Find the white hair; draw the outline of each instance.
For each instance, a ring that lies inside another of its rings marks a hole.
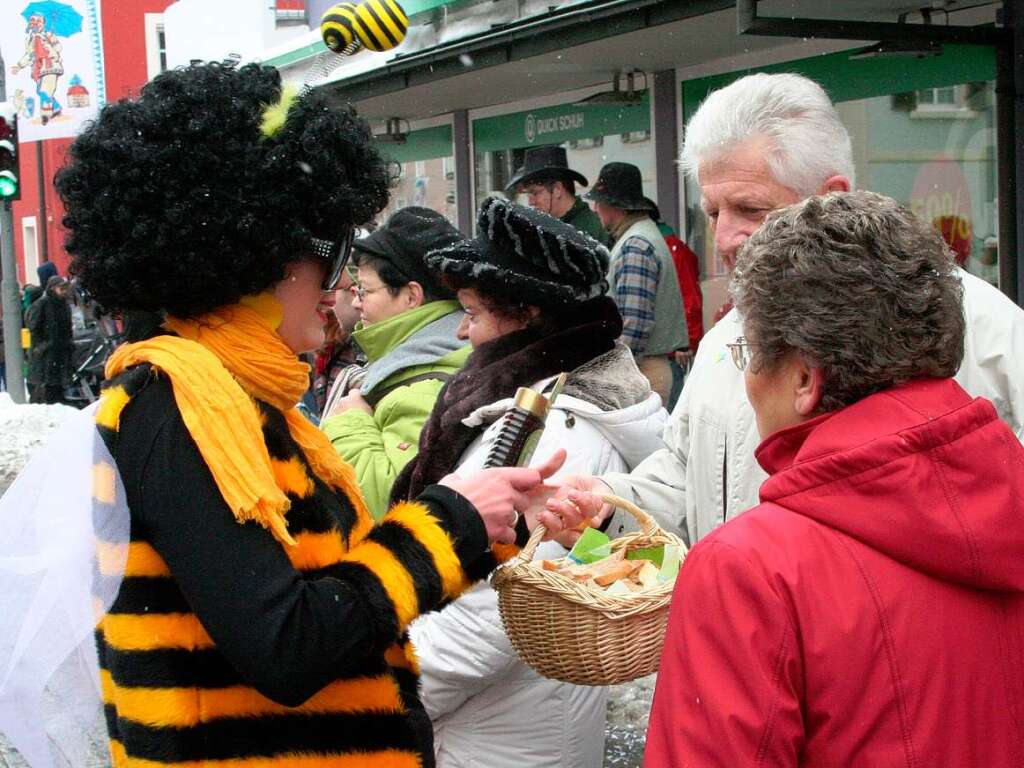
[[[816,194],[828,178],[841,174],[854,183],[854,167],[850,137],[825,91],[815,82],[796,73],[771,74],[759,73],[744,77],[708,95],[686,126],[681,161],[686,172],[695,178],[699,169],[745,141],[761,137],[768,139],[773,146],[766,159],[776,181],[802,195]]]

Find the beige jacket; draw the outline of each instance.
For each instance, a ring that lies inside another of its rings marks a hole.
[[[703,337],[696,358],[663,437],[667,447],[653,454],[629,474],[616,473],[602,476],[617,495],[623,496],[654,515],[661,525],[685,536],[691,545],[722,523],[759,503],[758,490],[767,476],[755,461],[754,452],[760,442],[752,409],[746,397],[742,374],[735,366],[725,345],[743,334],[738,312],[732,310]],[[955,378],[969,394],[988,398],[1019,439],[1024,443],[1024,311],[991,285],[963,270],[958,270],[964,285],[964,309],[967,321],[964,361]]]

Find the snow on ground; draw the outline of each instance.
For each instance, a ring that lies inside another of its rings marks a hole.
[[[610,693],[606,726],[605,759],[603,768],[640,768],[642,760],[650,710],[656,679],[656,674],[628,683],[612,687]]]
[[[75,409],[61,405],[15,405],[8,394],[0,392],[0,493],[6,490],[21,469],[68,415],[75,413]],[[611,688],[609,700],[604,768],[640,768],[648,718],[655,680],[655,675]],[[0,768],[19,768],[25,765],[0,736]]]
[[[20,470],[66,417],[76,412],[74,408],[62,405],[50,405],[34,404],[16,405],[7,392],[0,392],[0,493],[6,490]]]

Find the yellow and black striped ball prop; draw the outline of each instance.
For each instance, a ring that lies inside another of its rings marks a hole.
[[[396,47],[404,40],[408,26],[408,19],[400,5],[393,0],[365,0],[359,3],[340,3],[328,9],[321,19],[321,31],[324,42],[332,51],[342,52],[356,41],[362,47],[378,52]]]

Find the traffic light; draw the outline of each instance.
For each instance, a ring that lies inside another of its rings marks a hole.
[[[0,102],[0,202],[6,202],[20,199],[20,182],[18,148],[18,138],[17,111],[13,104],[6,102]]]

